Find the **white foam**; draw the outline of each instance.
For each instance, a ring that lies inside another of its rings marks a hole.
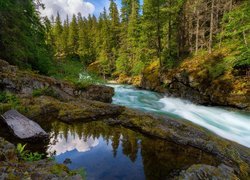
[[[117,85],[110,85],[115,88],[114,104],[124,105],[130,107],[134,108],[141,109],[148,111],[163,113],[172,115],[177,116],[190,121],[203,127],[225,138],[239,143],[245,146],[250,147],[250,115],[232,111],[226,110],[222,108],[216,107],[208,107],[194,104],[188,101],[177,98],[167,97],[161,97],[158,93],[148,91],[135,89],[131,86]]]

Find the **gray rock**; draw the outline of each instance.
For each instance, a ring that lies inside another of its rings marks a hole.
[[[216,180],[222,180],[239,179],[234,173],[233,169],[223,164],[219,165],[221,166],[216,167],[208,165],[193,165],[186,170],[181,172],[178,178],[177,176],[175,179],[184,180],[207,180],[211,179]]]
[[[48,136],[48,134],[35,122],[29,119],[21,114],[15,110],[10,110],[3,114],[2,117],[4,121],[13,132],[14,135],[21,139],[28,139],[43,138]]]

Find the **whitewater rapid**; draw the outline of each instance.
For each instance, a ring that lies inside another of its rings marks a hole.
[[[222,137],[246,146],[250,148],[250,113],[245,113],[238,111],[232,110],[228,110],[218,107],[210,107],[198,105],[192,103],[188,101],[177,98],[168,97],[154,92],[143,90],[136,89],[132,86],[124,85],[108,85],[115,89],[115,95],[113,98],[113,104],[123,105],[132,108],[139,109],[144,111],[153,112],[160,114],[164,114],[172,117],[179,118],[190,121],[203,127],[213,132]]]

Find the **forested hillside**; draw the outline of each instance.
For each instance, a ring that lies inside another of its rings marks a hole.
[[[57,57],[62,57],[69,56],[81,61],[87,66],[95,61],[94,66],[98,66],[99,73],[109,78],[113,74],[125,74],[129,76],[140,75],[143,69],[154,61],[158,61],[162,69],[170,69],[177,66],[184,59],[190,55],[196,55],[200,52],[211,54],[215,50],[225,47],[231,48],[237,52],[237,58],[233,61],[233,66],[240,65],[249,66],[250,16],[250,5],[248,0],[211,0],[207,1],[203,0],[160,0],[156,1],[152,0],[145,0],[141,7],[138,0],[123,0],[120,16],[115,0],[110,0],[110,10],[105,10],[98,18],[90,15],[87,19],[80,14],[74,15],[71,21],[67,19],[63,23],[58,13],[57,17],[46,18],[45,22],[47,33],[47,43],[54,48],[54,52]]]
[[[115,1],[111,0],[109,9],[105,9],[98,17],[91,15],[84,17],[79,13],[70,18],[63,20],[58,12],[56,17],[40,17],[38,11],[43,5],[38,1],[34,2],[30,0],[22,1],[12,1],[8,0],[0,3],[1,10],[0,15],[1,19],[0,23],[0,58],[7,60],[11,63],[27,68],[28,67],[50,75],[59,74],[62,68],[66,76],[73,73],[76,78],[80,70],[88,68],[92,72],[105,78],[128,77],[140,76],[154,63],[161,74],[178,67],[188,58],[194,57],[197,59],[207,57],[220,59],[206,68],[216,73],[211,76],[216,77],[228,70],[239,69],[243,75],[248,73],[250,61],[250,2],[246,0],[170,0],[144,0],[143,5],[137,0],[122,0],[122,6],[119,10]],[[198,62],[202,63],[202,59]]]
[[[50,66],[51,66],[52,56],[53,55],[45,41],[45,29],[43,24],[41,23],[38,11],[35,7],[38,8],[39,4],[34,4],[32,0],[14,0],[16,1],[8,0],[1,0],[0,3],[0,58],[8,61],[12,64],[16,64],[22,67],[27,68],[31,68],[39,71],[42,73],[47,73]]]

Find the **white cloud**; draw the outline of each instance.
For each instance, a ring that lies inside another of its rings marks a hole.
[[[49,153],[57,152],[56,153],[56,155],[59,155],[76,149],[79,152],[85,152],[90,150],[95,147],[99,144],[99,142],[98,140],[93,138],[94,137],[89,137],[86,142],[82,139],[76,134],[74,134],[74,135],[69,132],[67,139],[66,141],[65,137],[64,139],[63,132],[60,132],[58,136],[50,139],[50,148],[46,151]]]
[[[62,20],[65,20],[68,13],[69,17],[70,18],[71,18],[73,14],[77,14],[79,11],[83,16],[87,17],[89,14],[93,14],[95,10],[95,6],[91,3],[89,2],[85,2],[85,0],[42,0],[42,2],[45,6],[45,8],[44,10],[40,9],[41,15],[42,16],[47,16],[50,18],[53,14],[55,18],[58,11],[59,12]]]

